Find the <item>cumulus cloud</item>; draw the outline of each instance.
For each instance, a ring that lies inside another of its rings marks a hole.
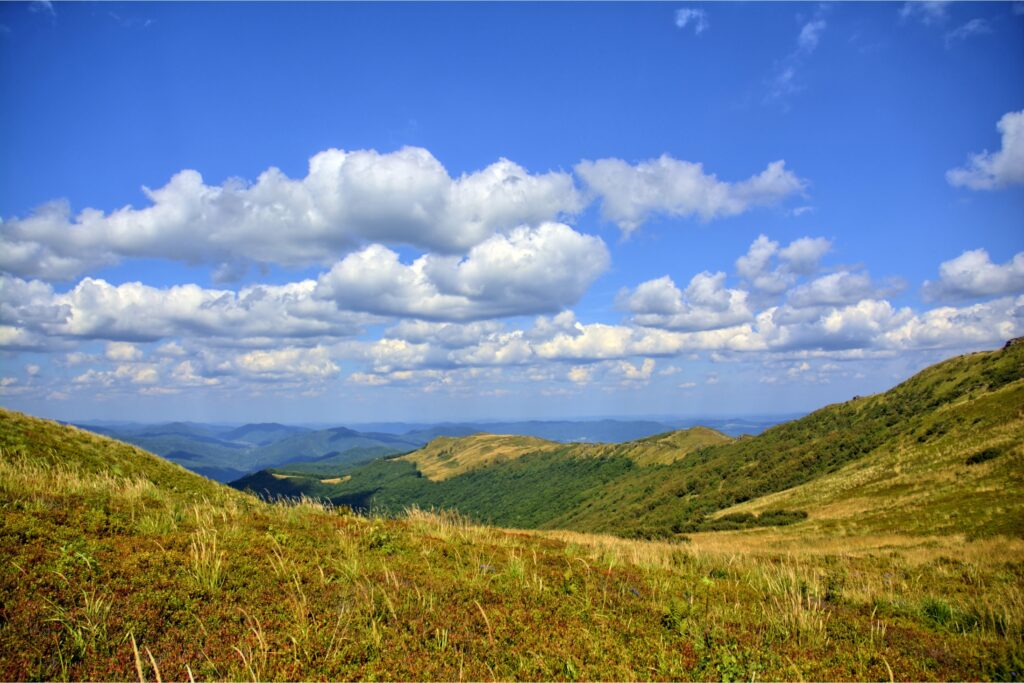
[[[191,360],[185,360],[176,365],[171,374],[172,378],[177,384],[187,386],[215,386],[220,384],[220,379],[206,375],[198,362]]]
[[[206,289],[191,284],[162,288],[151,287],[137,282],[112,285],[103,280],[87,278],[66,293],[57,293],[47,284],[0,275],[3,297],[0,301],[0,320],[28,333],[37,333],[51,338],[70,337],[140,342],[172,337],[214,337],[232,340],[254,337],[280,338],[353,335],[361,331],[363,324],[371,320],[370,316],[337,310],[333,303],[311,297],[317,283],[311,280],[283,285],[258,285],[244,288],[238,292]]]
[[[828,305],[834,306],[852,303],[875,296],[875,290],[870,277],[867,273],[861,272],[839,271],[821,277],[793,288],[787,294],[787,303],[798,308]]]
[[[89,208],[73,216],[66,202],[46,204],[29,216],[0,223],[0,269],[19,276],[63,280],[127,258],[163,258],[193,263],[219,264],[217,277],[226,280],[237,278],[246,261],[299,266],[328,263],[367,242],[410,245],[443,253],[461,253],[493,236],[522,224],[535,224],[579,211],[584,205],[569,173],[532,174],[505,158],[479,171],[453,179],[429,150],[409,146],[394,152],[327,150],[311,157],[306,177],[293,180],[274,167],[264,171],[253,184],[232,178],[221,185],[208,185],[196,170],[181,170],[162,189],[143,188],[150,205],[138,209],[129,206],[107,213]]]
[[[752,320],[753,316],[747,301],[748,293],[742,290],[725,288],[725,273],[719,272],[714,274],[703,272],[693,277],[685,290],[681,292],[669,276],[641,283],[635,290],[622,292],[619,301],[620,305],[633,314],[632,320],[639,325],[686,331],[715,329],[732,326]]]
[[[402,264],[397,253],[376,244],[348,257],[317,279],[277,285],[254,285],[235,291],[203,288],[192,284],[158,288],[134,282],[117,285],[88,277],[66,292],[58,292],[48,284],[0,274],[0,347],[10,350],[54,348],[61,339],[100,339],[114,342],[106,350],[108,360],[136,361],[142,354],[132,343],[178,338],[215,339],[224,344],[249,344],[263,340],[337,338],[358,335],[368,324],[383,320],[374,314],[438,321],[469,320],[558,311],[576,301],[609,264],[608,250],[599,238],[583,235],[562,224],[544,224],[536,228],[519,228],[475,246],[465,258],[425,255],[409,265]],[[484,320],[472,325],[443,325],[404,320],[394,331],[409,338],[430,337],[451,348],[473,344],[482,334],[499,332],[501,325]],[[182,356],[185,350],[177,344],[161,346],[158,356]]]
[[[536,228],[520,227],[505,235],[496,235],[471,249],[465,258],[424,255],[408,265],[402,263],[397,253],[378,244],[348,256],[319,278],[315,294],[319,299],[332,301],[341,309],[430,320],[467,320],[517,315],[556,312],[576,302],[591,284],[608,266],[610,259],[606,246],[599,238],[579,233],[563,224],[545,223]]]
[[[654,371],[656,365],[656,361],[650,358],[646,358],[640,363],[635,365],[625,361],[621,361],[615,365],[615,371],[625,382],[647,382],[651,377]]]
[[[710,25],[706,11],[701,9],[687,8],[678,9],[675,15],[675,23],[678,28],[684,29],[691,24],[695,35],[699,35],[709,28]]]
[[[1001,265],[992,263],[986,249],[977,249],[964,252],[958,257],[942,263],[939,268],[940,279],[936,282],[926,281],[922,289],[923,294],[927,300],[951,300],[975,298],[994,295],[1010,294],[1024,291],[1024,252],[1017,253],[1009,262]]]
[[[1000,343],[1008,339],[1024,335],[1024,296],[1004,298],[960,308],[944,307],[933,309],[912,317],[884,334],[878,342],[883,346],[900,349],[945,348],[966,348]]]
[[[270,380],[296,376],[314,379],[325,379],[336,375],[341,370],[330,357],[327,349],[318,346],[313,348],[298,348],[294,347],[277,349],[252,351],[238,356],[233,365],[241,373],[251,377]]]
[[[762,234],[756,238],[745,254],[736,260],[737,273],[755,288],[770,294],[780,294],[795,283],[797,275],[810,275],[818,269],[820,260],[831,248],[831,242],[824,238],[814,238],[806,237],[795,240],[786,247],[780,249],[779,243]],[[780,262],[776,267],[772,267],[774,259]]]
[[[589,383],[592,380],[593,368],[586,366],[574,366],[567,372],[567,378],[574,383],[580,385]]]
[[[441,323],[406,319],[386,330],[385,337],[396,338],[413,343],[432,343],[445,348],[457,349],[475,344],[485,337],[504,330],[504,325],[495,321],[482,321],[466,323]]]
[[[789,245],[778,252],[779,258],[789,272],[804,275],[811,274],[817,270],[820,260],[832,247],[831,241],[825,238],[816,238],[804,237],[793,241]]]
[[[908,308],[896,309],[886,300],[865,299],[855,304],[828,308],[807,316],[787,306],[770,308],[758,315],[755,327],[757,336],[768,348],[781,350],[798,349],[816,349],[837,350],[870,347],[879,336],[911,319],[914,313]]]
[[[106,346],[105,355],[106,359],[113,361],[124,362],[131,362],[141,360],[143,356],[142,351],[134,344],[123,342],[108,342]]]
[[[946,179],[952,185],[977,190],[991,190],[1017,184],[1024,183],[1024,110],[1004,114],[996,125],[1001,135],[1001,148],[995,152],[986,151],[970,155],[967,165],[946,171]]]
[[[156,385],[161,379],[157,368],[151,365],[121,364],[111,370],[88,369],[71,380],[74,385],[96,387],[116,387],[126,385]]]
[[[665,155],[632,165],[620,159],[612,158],[580,162],[575,168],[577,174],[594,194],[601,198],[603,217],[615,223],[627,234],[638,228],[654,213],[678,217],[698,216],[704,221],[741,214],[757,206],[773,205],[792,195],[802,193],[807,183],[785,168],[785,161],[773,161],[760,173],[745,180],[731,183],[719,180],[716,175],[704,173],[703,164],[680,160]]]

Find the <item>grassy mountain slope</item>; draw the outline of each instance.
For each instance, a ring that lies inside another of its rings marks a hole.
[[[432,481],[441,481],[469,471],[509,461],[531,453],[547,452],[561,448],[561,444],[532,437],[491,434],[481,434],[462,438],[438,437],[422,448],[399,459],[416,464],[417,471]]]
[[[735,538],[736,534],[699,534],[692,547],[577,535],[570,541],[473,526],[458,518],[414,512],[398,520],[367,519],[308,504],[270,505],[199,477],[128,445],[2,410],[0,421],[0,679],[135,680],[139,675],[166,680],[351,679],[426,680],[487,679],[631,680],[778,679],[1011,679],[1024,663],[1023,541],[999,539],[966,543],[955,537],[929,539],[929,548],[904,552],[890,540],[885,553],[777,553],[769,535],[758,551],[714,550],[708,538]],[[748,545],[761,532],[743,532]]]
[[[399,511],[407,505],[451,507],[488,523],[668,538],[704,530],[799,522],[825,504],[836,482],[847,480],[842,469],[870,467],[888,454],[903,463],[906,484],[924,487],[923,470],[945,483],[942,495],[914,499],[936,511],[917,520],[954,512],[959,497],[970,496],[990,512],[968,515],[970,522],[949,522],[965,534],[1005,529],[1018,533],[1024,507],[1017,503],[995,503],[1000,487],[1018,492],[1020,479],[1012,474],[1016,456],[967,470],[971,476],[957,480],[935,456],[942,443],[948,457],[956,461],[958,448],[988,449],[990,444],[978,435],[1020,433],[1017,414],[1024,375],[1024,344],[1017,343],[1000,350],[957,357],[929,368],[887,392],[825,407],[801,419],[771,428],[756,437],[733,440],[709,429],[674,432],[624,444],[597,445],[532,442],[523,437],[478,436],[440,440],[402,459],[417,464],[415,470],[387,460],[340,472],[352,477],[336,487],[317,485],[303,492],[360,508]],[[889,505],[903,489],[878,490],[861,502],[861,513],[871,504]],[[765,497],[824,478],[833,483],[812,488],[806,497]],[[271,476],[239,483],[256,490],[285,493]],[[991,445],[1013,453],[1017,443],[1009,436]],[[896,481],[884,466],[877,471],[882,481]],[[754,499],[762,501],[749,509],[728,509]],[[289,494],[302,490],[301,482],[289,482]],[[977,478],[983,473],[991,473],[987,484]],[[446,474],[444,481],[430,481],[440,473]]]
[[[918,534],[959,533],[986,537],[997,533],[1024,537],[1024,513],[1019,502],[1024,496],[1024,383],[1017,382],[973,399],[945,405],[883,447],[837,471],[792,488],[723,510],[721,514],[757,513],[770,508],[804,509],[811,514],[806,527],[814,526],[824,532],[841,534],[897,532]]]
[[[908,444],[907,459],[927,456],[926,441],[916,441],[936,420],[938,414],[952,406],[983,401],[985,406],[1006,405],[1008,410],[996,413],[986,424],[991,428],[1013,428],[1008,423],[1017,393],[1001,390],[1020,385],[1024,376],[1024,344],[1017,343],[1000,350],[957,357],[928,368],[888,392],[825,407],[801,419],[771,428],[756,437],[705,449],[662,469],[639,468],[612,482],[590,500],[590,506],[553,519],[552,525],[591,531],[620,532],[627,528],[639,533],[686,533],[700,528],[706,517],[737,504],[794,487],[836,472],[851,462]],[[955,420],[943,424],[950,443],[966,442],[975,426]],[[1007,516],[1020,511],[1015,508],[1004,511]]]
[[[459,438],[439,437],[423,448],[395,459],[384,459],[357,467],[334,470],[287,466],[249,475],[230,485],[271,497],[308,496],[325,499],[364,511],[400,512],[407,506],[456,509],[480,521],[507,526],[540,527],[550,525],[551,519],[588,505],[591,497],[598,494],[601,486],[621,476],[636,465],[676,460],[707,445],[731,441],[727,436],[706,428],[694,428],[621,444],[563,444],[529,437],[485,434]],[[333,475],[345,475],[344,481],[328,484]]]
[[[307,428],[273,423],[250,423],[221,434],[221,438],[232,441],[239,441],[261,446],[275,442],[292,435],[312,431]]]
[[[702,448],[731,442],[732,438],[716,430],[701,426],[658,434],[635,441],[621,444],[603,444],[593,448],[592,453],[599,456],[625,457],[641,465],[668,464],[682,459],[686,456]]]

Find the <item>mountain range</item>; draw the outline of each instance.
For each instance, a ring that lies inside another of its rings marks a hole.
[[[672,422],[603,419],[583,420],[420,424],[406,423],[381,423],[364,425],[358,430],[342,426],[319,428],[271,423],[255,423],[238,426],[187,422],[148,424],[112,423],[76,423],[78,427],[134,444],[214,480],[228,482],[263,469],[294,465],[300,469],[326,471],[416,449],[438,436],[466,436],[482,433],[494,433],[533,436],[561,442],[623,442],[671,430]],[[781,418],[721,418],[710,421],[731,433],[757,433]]]

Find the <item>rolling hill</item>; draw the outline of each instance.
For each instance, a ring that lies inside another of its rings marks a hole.
[[[257,423],[234,427],[180,422],[152,425],[78,425],[85,429],[131,443],[166,458],[213,480],[227,482],[264,468],[279,466],[298,461],[325,461],[331,467],[343,467],[391,454],[405,452],[419,447],[423,443],[388,434],[366,434],[343,428],[316,430],[273,423]]]
[[[467,436],[498,428],[507,434],[543,435],[557,441],[590,442],[604,440],[621,441],[663,432],[668,429],[663,423],[641,421],[600,420],[596,421],[538,421],[495,423],[445,423],[434,425],[389,425],[400,431],[360,431],[342,427],[318,429],[272,423],[253,423],[238,427],[186,422],[149,425],[127,424],[83,424],[79,427],[137,445],[214,480],[228,482],[262,469],[287,466],[290,471],[314,474],[329,474],[337,470],[378,458],[415,450],[438,436]]]
[[[562,444],[523,437],[485,435],[437,439],[419,451],[333,472],[321,470],[317,479],[290,478],[285,482],[264,471],[233,483],[235,487],[277,495],[312,495],[360,509],[397,512],[409,505],[451,508],[482,522],[501,525],[569,529],[668,539],[704,530],[787,524],[818,520],[832,490],[847,499],[861,495],[855,514],[890,508],[901,486],[919,491],[936,515],[916,515],[918,532],[938,522],[964,533],[983,534],[1001,531],[1024,537],[1022,505],[995,500],[1009,492],[1014,502],[1024,493],[1020,477],[1022,440],[1021,407],[1024,403],[1024,344],[1014,341],[1001,350],[958,357],[929,368],[887,392],[828,406],[800,419],[771,428],[756,437],[733,440],[712,430],[696,428],[620,444]],[[957,500],[969,494],[976,508],[970,515],[956,515]],[[993,462],[968,465],[964,459],[985,453]],[[870,476],[876,488],[856,488],[850,483]],[[334,485],[322,482],[343,475],[348,478]],[[729,509],[755,499],[761,501],[746,508]],[[913,474],[923,470],[934,472],[930,478]]]
[[[785,504],[813,507],[810,519],[789,526],[691,534],[689,542],[661,543],[562,531],[526,532],[476,526],[457,515],[408,510],[397,518],[363,517],[311,502],[270,504],[210,481],[133,446],[59,424],[0,410],[0,659],[0,678],[7,680],[512,679],[522,680],[973,679],[1013,680],[1024,658],[1024,544],[1013,526],[990,521],[1020,517],[1018,479],[1013,478],[1020,446],[1018,401],[1019,378],[1001,377],[1005,366],[982,359],[963,373],[934,376],[933,390],[982,377],[982,383],[952,402],[942,401],[923,420],[900,432],[943,457],[907,474],[943,480],[942,468],[955,461],[981,474],[975,480],[957,471],[946,477],[967,496],[980,487],[1005,486],[1006,499],[984,519],[985,533],[965,538],[958,521],[929,530],[886,528],[875,518],[854,534],[817,513],[859,498],[883,480],[876,468],[846,489],[833,490],[842,466],[775,495],[796,496]],[[438,487],[497,472],[554,475],[569,462],[590,472],[593,491],[641,472],[666,472],[743,441],[699,448],[673,463],[641,465],[622,454],[571,457],[572,444],[474,469],[431,484]],[[908,487],[885,491],[922,509],[942,501]],[[391,466],[416,472],[415,462],[394,457],[359,470]],[[586,496],[554,489],[550,495],[571,499],[569,510],[586,509]],[[976,439],[952,454],[968,417]],[[769,499],[745,502],[761,514],[777,505]],[[842,444],[844,429],[837,428],[832,440]]]

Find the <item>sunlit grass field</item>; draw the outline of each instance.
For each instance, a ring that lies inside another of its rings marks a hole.
[[[3,506],[0,625],[0,679],[423,679],[450,680],[535,679],[788,679],[1019,679],[1024,668],[1024,542],[1003,536],[971,541],[961,536],[858,535],[843,539],[801,536],[794,527],[692,535],[689,543],[660,543],[565,532],[529,532],[475,526],[457,515],[411,510],[398,519],[364,518],[309,502],[270,504],[202,479],[137,449],[57,424],[4,412],[0,429],[0,502]]]

